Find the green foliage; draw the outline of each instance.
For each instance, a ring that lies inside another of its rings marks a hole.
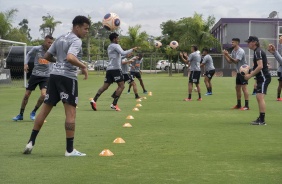
[[[0,12],[0,38],[4,39],[8,39],[6,37],[12,29],[12,24],[13,18],[18,11],[17,9],[11,9],[4,12]]]
[[[27,38],[26,34],[22,32],[22,31],[17,28],[12,28],[9,33],[10,34],[6,35],[5,39],[19,42],[29,43],[29,39]]]
[[[28,20],[27,19],[23,19],[19,24],[19,26],[21,26],[19,29],[22,33],[26,35],[29,41],[32,39],[31,35],[30,34],[30,30],[31,30],[28,26]]]
[[[55,18],[48,13],[47,16],[42,16],[43,24],[40,25],[40,27],[39,31],[42,31],[42,38],[43,38],[47,35],[53,35],[56,26],[62,23],[61,21],[55,21]]]

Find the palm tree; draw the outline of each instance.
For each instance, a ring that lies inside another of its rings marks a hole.
[[[42,36],[45,37],[46,35],[50,35],[52,36],[55,30],[55,28],[57,25],[63,23],[60,21],[55,21],[54,17],[49,14],[46,15],[48,16],[42,16],[42,18],[44,22],[40,27],[39,31],[43,31],[43,32]]]
[[[12,27],[12,21],[14,16],[17,11],[18,13],[18,10],[16,9],[13,9],[9,10],[5,12],[0,12],[0,38],[5,39],[5,38],[10,31],[11,31]]]

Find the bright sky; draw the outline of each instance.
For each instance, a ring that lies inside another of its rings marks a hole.
[[[280,18],[282,15],[281,6],[277,0],[238,0],[234,1],[208,0],[197,1],[193,0],[108,0],[32,0],[0,0],[0,11],[2,12],[16,7],[19,11],[14,19],[13,25],[17,26],[19,22],[25,18],[28,19],[31,30],[31,35],[33,39],[40,38],[39,26],[43,23],[42,16],[46,16],[47,12],[57,20],[62,22],[62,24],[57,26],[53,36],[56,37],[71,30],[72,20],[76,15],[90,15],[93,22],[101,21],[104,15],[109,12],[113,12],[119,15],[121,19],[121,24],[122,34],[126,34],[128,26],[133,26],[139,23],[142,27],[142,30],[147,32],[149,35],[160,36],[161,34],[160,24],[168,20],[176,20],[185,17],[191,16],[196,12],[202,14],[205,18],[211,15],[215,16],[217,22],[221,18],[267,18],[270,12],[275,11],[280,12]]]

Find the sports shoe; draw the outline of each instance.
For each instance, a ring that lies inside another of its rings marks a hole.
[[[142,92],[145,94],[149,93],[145,90]]]
[[[266,123],[261,121],[260,118],[255,119],[257,120],[251,122],[250,124],[253,125],[266,125]]]
[[[127,94],[130,94],[130,91],[128,91]]]
[[[209,96],[207,95],[211,95],[213,94],[208,92],[204,95]]]
[[[30,114],[30,119],[34,121],[35,119],[36,112],[32,111]]]
[[[252,93],[252,95],[256,95],[256,93]]]
[[[26,146],[23,152],[23,154],[30,154],[33,148],[32,141],[30,141]]]
[[[70,153],[69,154],[66,150],[65,155],[66,157],[75,156],[86,156],[86,154],[84,153],[82,153],[76,150],[77,149],[72,149],[74,150]]]
[[[197,101],[202,101],[202,98],[198,98]]]
[[[121,111],[121,109],[117,106],[119,105],[115,105],[111,104],[110,108],[111,106],[111,109],[113,109],[117,111]]]
[[[186,98],[182,101],[192,101],[192,99],[190,98]]]
[[[90,101],[91,108],[95,111],[97,111],[96,102],[93,100]]]
[[[282,101],[282,98],[277,98],[277,101]]]
[[[20,114],[18,115],[12,119],[15,121],[23,120],[23,116]]]
[[[240,110],[244,111],[245,110],[250,110],[249,107],[243,106],[245,107],[241,107]]]
[[[231,108],[233,109],[241,109],[241,106],[235,105],[235,106]]]
[[[142,97],[138,96],[136,97],[134,98],[136,99],[140,99]]]

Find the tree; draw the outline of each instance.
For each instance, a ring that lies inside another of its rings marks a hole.
[[[6,37],[11,30],[12,28],[12,24],[13,18],[18,11],[17,9],[13,9],[9,10],[5,12],[0,12],[0,38],[5,39],[6,39]]]
[[[5,38],[5,39],[19,42],[29,43],[30,40],[27,38],[26,34],[23,33],[20,29],[16,28],[12,28],[9,33]]]
[[[46,35],[50,35],[52,36],[55,30],[55,27],[63,22],[59,21],[55,21],[54,17],[52,16],[48,13],[47,16],[42,16],[42,19],[44,23],[40,25],[40,27],[39,31],[40,31],[44,32],[42,34],[43,39]]]
[[[21,26],[19,29],[21,32],[27,36],[28,40],[31,40],[32,38],[30,35],[30,28],[28,26],[28,20],[27,19],[23,19],[19,24],[19,26]]]

